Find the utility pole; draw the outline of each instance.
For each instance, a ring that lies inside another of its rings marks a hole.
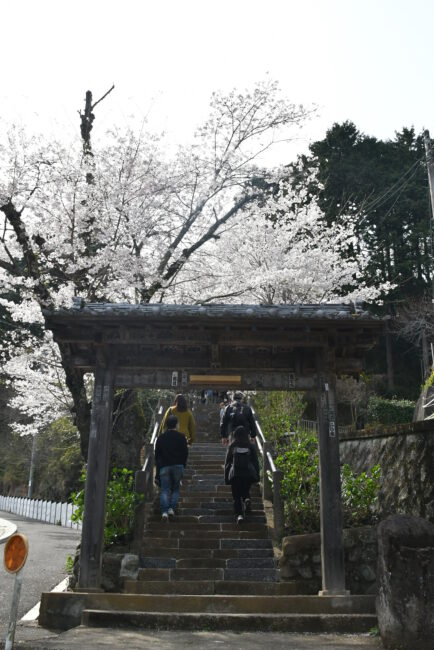
[[[31,456],[28,487],[27,498],[32,498],[33,488],[34,468],[35,464],[36,448],[36,437],[37,435],[36,431],[33,435]]]
[[[432,308],[434,311],[434,243],[433,239],[434,235],[434,163],[429,131],[425,130],[423,134],[424,140],[429,187],[430,193],[430,199],[432,216],[430,222],[430,247],[431,267],[432,299]],[[426,334],[426,330],[423,333],[423,340],[427,347]],[[432,360],[434,366],[434,357]]]
[[[433,293],[432,295],[433,309],[434,307],[434,287],[433,250],[433,233],[434,211],[434,166],[433,153],[431,148],[430,135],[428,130],[425,130],[423,134],[424,140],[428,178],[430,194],[430,199],[432,215],[430,231],[431,237],[431,272]]]

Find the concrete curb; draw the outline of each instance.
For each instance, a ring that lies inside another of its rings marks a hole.
[[[0,544],[5,543],[17,530],[17,526],[13,523],[4,519],[0,518]]]

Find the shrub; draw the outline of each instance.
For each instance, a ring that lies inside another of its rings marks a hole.
[[[380,483],[381,474],[381,470],[378,464],[372,467],[369,474],[364,472],[358,475],[354,474],[348,464],[344,464],[341,469],[342,499],[342,506],[344,525],[348,527],[353,527],[367,524],[374,523],[374,516],[372,511],[372,507],[377,500]]]
[[[127,541],[131,538],[134,516],[136,507],[144,497],[133,490],[134,483],[133,472],[125,468],[113,468],[111,472],[111,478],[108,483],[106,498],[106,515],[104,535],[104,541],[106,546],[116,543],[123,543]],[[78,492],[72,494],[72,502],[77,508],[71,519],[78,522],[82,521],[84,512],[84,486],[87,472],[83,471],[81,478],[83,488]]]
[[[297,426],[298,421],[301,419],[306,406],[302,392],[273,391],[269,392],[257,392],[254,399],[254,405],[259,417],[262,429],[266,433],[267,439],[275,441],[279,440],[285,432],[293,431]]]
[[[429,388],[433,386],[434,386],[434,372],[433,370],[422,386],[422,390],[425,389]]]
[[[275,463],[277,468],[283,471],[284,475],[281,484],[282,494],[285,505],[285,522],[290,534],[295,534],[319,531],[319,481],[318,458],[318,448],[316,435],[309,433],[299,434],[292,439],[287,449],[283,450],[276,458]]]
[[[412,421],[415,404],[413,401],[408,400],[386,399],[381,397],[373,396],[368,399],[367,416],[367,421],[371,423],[388,424],[398,424],[407,423]]]
[[[314,433],[301,432],[296,434],[286,448],[282,448],[276,459],[276,466],[283,471],[282,490],[285,506],[285,524],[289,534],[300,534],[320,531],[320,490],[317,437]],[[370,473],[363,472],[358,475],[354,474],[348,465],[344,465],[341,469],[341,485],[343,518],[344,524],[349,527],[374,523],[373,506],[377,498],[381,472],[378,465],[372,468]]]

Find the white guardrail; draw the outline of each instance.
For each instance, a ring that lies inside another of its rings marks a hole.
[[[63,503],[16,497],[6,496],[0,495],[0,511],[9,512],[14,514],[48,523],[76,529],[81,529],[81,523],[71,521],[72,514],[77,507],[70,503]]]

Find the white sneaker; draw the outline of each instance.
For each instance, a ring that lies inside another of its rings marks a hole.
[[[242,524],[244,520],[243,516],[242,515],[238,515],[237,520],[237,524]]]
[[[171,517],[175,515],[175,513],[173,509],[171,508],[169,508],[168,511],[168,516]]]
[[[161,518],[163,522],[167,522],[168,520],[168,514],[167,512],[163,512],[161,516]]]

